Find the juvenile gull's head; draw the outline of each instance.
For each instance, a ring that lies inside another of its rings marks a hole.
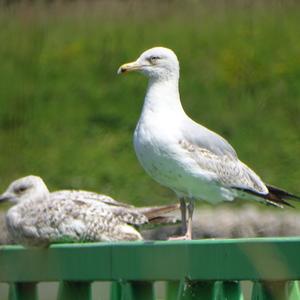
[[[176,54],[170,49],[162,47],[154,47],[143,52],[137,60],[133,62],[124,64],[118,69],[118,74],[133,71],[139,71],[147,76],[152,79],[164,80],[173,79],[179,79],[179,63]]]
[[[14,181],[9,185],[7,189],[0,197],[0,202],[5,201],[9,201],[13,203],[18,203],[24,200],[30,199],[33,200],[42,200],[48,197],[49,193],[48,189],[44,182],[41,178],[37,176],[30,175],[25,177],[18,179]]]

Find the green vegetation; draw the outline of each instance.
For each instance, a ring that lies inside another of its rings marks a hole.
[[[132,135],[140,113],[146,86],[146,79],[137,74],[117,77],[116,72],[120,64],[134,59],[144,50],[158,44],[174,49],[181,61],[181,95],[185,109],[192,118],[226,137],[237,150],[240,158],[255,170],[268,182],[299,192],[300,163],[300,5],[291,2],[273,1],[244,3],[211,4],[194,1],[138,2],[133,1],[97,2],[78,1],[67,4],[21,4],[0,8],[0,171],[0,189],[4,189],[9,182],[24,175],[35,174],[44,178],[51,190],[66,188],[80,188],[106,193],[122,200],[140,204],[159,203],[174,200],[173,194],[153,181],[142,169],[136,159],[132,145]]]

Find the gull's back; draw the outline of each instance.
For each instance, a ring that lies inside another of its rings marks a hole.
[[[94,200],[107,205],[119,207],[125,207],[129,208],[134,206],[118,201],[117,201],[109,196],[103,194],[99,194],[99,193],[82,190],[60,190],[51,193],[51,196],[57,198],[55,199],[60,199],[81,200]]]

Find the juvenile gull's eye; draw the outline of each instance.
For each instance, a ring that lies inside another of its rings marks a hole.
[[[28,188],[24,185],[22,185],[18,187],[15,189],[16,194],[17,193],[22,193],[23,192]]]

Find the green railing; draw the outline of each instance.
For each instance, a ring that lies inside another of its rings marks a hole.
[[[259,238],[255,239],[211,240],[160,242],[130,242],[118,243],[68,244],[54,245],[47,249],[27,249],[17,246],[1,246],[0,251],[0,282],[6,282],[10,284],[9,295],[9,300],[37,300],[36,284],[40,282],[59,281],[60,285],[57,299],[91,299],[91,283],[97,281],[112,281],[110,300],[156,300],[153,285],[155,281],[165,281],[167,286],[164,299],[171,300],[191,299],[240,300],[244,298],[240,282],[245,280],[253,282],[251,296],[253,300],[275,299],[280,300],[293,300],[300,299],[300,294],[297,281],[300,277],[300,238]]]

